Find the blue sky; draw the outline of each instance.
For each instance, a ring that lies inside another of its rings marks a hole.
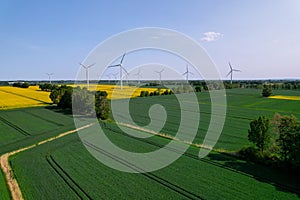
[[[216,65],[221,77],[225,79],[229,70],[228,61],[236,68],[243,71],[234,75],[234,79],[300,78],[300,0],[250,0],[246,1],[220,0],[195,0],[179,1],[169,0],[161,1],[157,0],[145,1],[132,0],[124,1],[76,1],[66,0],[62,1],[0,0],[0,80],[14,80],[18,79],[35,80],[42,80],[48,78],[46,74],[50,72],[54,73],[53,79],[75,79],[79,64],[95,46],[109,37],[120,32],[139,27],[159,27],[173,29],[189,36],[198,42],[207,52]],[[185,65],[182,65],[182,73],[185,69]]]

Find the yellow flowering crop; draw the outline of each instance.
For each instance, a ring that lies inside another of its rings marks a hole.
[[[7,86],[0,86],[0,110],[7,109],[19,108],[39,106],[44,106],[52,102],[50,98],[49,99],[50,92],[40,91],[39,86],[31,86],[28,88],[22,88]],[[142,91],[146,91],[151,92],[157,91],[157,88],[139,88],[132,86],[123,86],[123,88],[121,91],[119,85],[103,85],[91,84],[88,90],[97,90],[106,91],[108,95],[107,98],[112,99],[131,98],[138,97]],[[72,86],[78,86],[83,87],[87,86],[83,84],[81,85],[69,85]],[[165,90],[163,89],[159,92],[164,92]]]
[[[300,100],[300,96],[288,96],[278,95],[274,95],[276,96],[271,96],[268,98],[276,99],[291,100]]]
[[[39,91],[39,87],[37,86],[31,86],[28,88],[22,88],[7,86],[1,86],[0,89],[0,110],[7,109],[18,108],[29,107],[38,106],[42,106],[46,105],[51,102],[50,97],[49,99],[50,92]]]
[[[94,84],[90,84],[89,86],[89,90],[94,91],[106,91],[108,95],[107,98],[110,99],[117,99],[128,98],[132,98],[140,96],[141,91],[145,91],[152,92],[159,90],[156,88],[140,88],[133,86],[123,86],[123,89],[121,90],[119,85],[114,85],[98,84],[100,85]],[[86,84],[78,84],[74,85],[69,85],[73,87],[79,86],[82,87],[86,87]],[[161,89],[160,92],[164,92],[165,90],[166,89]]]

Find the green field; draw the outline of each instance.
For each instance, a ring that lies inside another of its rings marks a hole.
[[[10,162],[25,199],[87,199],[142,199],[146,198],[151,199],[296,199],[300,197],[299,177],[289,172],[243,161],[231,156],[218,153],[213,151],[205,158],[199,160],[198,155],[199,149],[191,146],[184,155],[171,165],[155,172],[138,174],[132,174],[116,171],[104,165],[91,156],[85,148],[76,134],[72,134],[63,138],[48,143],[18,154],[10,158]],[[293,114],[299,118],[300,114],[299,101],[293,101],[263,98],[261,96],[261,90],[249,89],[233,89],[227,91],[227,97],[228,105],[225,126],[216,148],[231,151],[236,151],[249,144],[247,138],[249,122],[260,115],[273,116],[276,111],[282,114]],[[74,128],[73,120],[71,115],[45,108],[29,108],[0,112],[0,116],[4,119],[0,121],[0,134],[1,153],[13,150]],[[175,135],[180,121],[180,112],[175,95],[130,99],[130,115],[139,126],[147,125],[150,121],[148,111],[151,105],[160,104],[164,106],[168,115],[166,123],[161,132],[171,135]],[[156,136],[145,139],[133,138],[124,133],[113,123],[108,123],[104,133],[117,145],[122,148],[134,152],[150,152],[164,146],[170,140]],[[208,93],[204,92],[197,95],[201,114],[200,126],[194,143],[201,143],[204,137],[210,121],[210,99]],[[126,163],[116,155],[111,154],[98,147],[91,147],[96,151],[126,167],[135,168],[131,163]],[[285,95],[300,95],[300,91],[274,91],[274,93]],[[88,133],[93,133],[97,127],[93,126],[85,130]],[[0,191],[5,191],[6,185],[1,183],[1,174],[0,176]],[[121,116],[125,113],[116,113]],[[171,153],[177,153],[171,149]]]
[[[10,196],[10,195],[7,184],[6,183],[4,175],[1,169],[0,172],[0,191],[1,199],[11,199]]]
[[[215,147],[217,148],[236,151],[240,149],[245,145],[249,144],[247,140],[248,130],[250,121],[256,118],[260,115],[265,115],[272,118],[276,111],[282,114],[292,114],[299,118],[300,116],[300,110],[299,101],[291,101],[265,98],[261,97],[261,91],[253,89],[234,89],[232,90],[227,90],[227,110],[226,119],[223,131],[219,140]],[[141,98],[131,99],[130,110],[131,116],[137,124],[143,126],[150,122],[148,114],[149,107],[155,104],[160,104],[164,106],[168,114],[168,117],[165,125],[161,132],[172,135],[175,135],[178,129],[180,120],[180,111],[178,102],[175,96],[162,96],[158,97]],[[193,143],[202,143],[204,137],[207,131],[211,116],[210,98],[208,93],[200,93],[196,96],[198,97],[201,116],[200,117],[200,123],[197,136]],[[300,91],[292,91],[292,95],[300,95]],[[286,91],[275,91],[277,92],[286,94]],[[126,114],[121,113],[117,113],[117,115],[121,116]],[[190,125],[186,125],[187,130]]]
[[[187,198],[198,199],[218,199],[222,198],[229,199],[252,199],[256,198],[261,199],[296,199],[298,196],[292,193],[294,191],[299,191],[297,184],[298,179],[291,174],[286,173],[282,174],[275,170],[245,162],[231,157],[216,153],[211,153],[207,158],[199,160],[197,157],[197,149],[191,147],[187,153],[171,165],[165,168],[154,172],[143,174],[129,174],[111,169],[95,160],[85,149],[76,135],[71,135],[64,138],[44,145],[19,154],[11,159],[11,162],[22,190],[25,199],[34,199],[47,198],[60,199],[67,196],[71,199],[83,198],[84,199],[113,199],[117,198],[132,199],[148,198],[153,199],[164,199],[168,198],[177,199]],[[165,143],[165,139],[157,137],[153,137],[146,140],[141,140],[124,135],[115,125],[110,124],[106,132],[114,143],[126,149],[141,152],[153,151]],[[104,152],[107,157],[111,159],[118,159],[117,155],[110,155]],[[94,132],[97,127],[95,126],[86,131]],[[100,147],[96,151],[103,151]],[[35,166],[39,166],[38,170]],[[292,192],[286,192],[288,190]]]
[[[43,140],[54,136],[66,131],[74,129],[74,123],[71,115],[62,113],[58,110],[53,107],[47,107],[45,108],[29,108],[1,111],[0,112],[0,147],[0,155],[4,153],[8,152],[27,146],[31,145]]]

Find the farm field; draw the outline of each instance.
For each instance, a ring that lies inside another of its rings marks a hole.
[[[43,106],[47,105],[51,103],[51,101],[49,97],[50,92],[39,91],[39,87],[37,86],[31,86],[28,88],[22,88],[7,86],[0,86],[0,110],[19,108],[30,107],[39,106]]]
[[[153,92],[157,90],[157,88],[150,88],[142,87],[128,86],[124,85],[122,90],[120,90],[120,86],[118,85],[96,84],[90,84],[89,89],[89,90],[94,91],[106,91],[107,93],[107,97],[109,100],[114,99],[121,99],[138,97],[140,95],[141,91],[144,91]],[[74,85],[69,85],[73,87],[75,86],[86,87],[86,85],[84,84],[78,84]],[[161,92],[166,91],[163,89],[161,89]]]
[[[274,169],[240,160],[234,157],[212,151],[205,159],[198,159],[199,148],[190,147],[187,153],[170,166],[154,172],[142,174],[131,174],[119,172],[104,165],[92,157],[87,151],[76,134],[70,135],[15,155],[10,158],[10,162],[25,199],[61,199],[67,196],[71,199],[110,199],[114,198],[137,199],[145,198],[156,199],[182,199],[186,198],[199,199],[298,199],[299,195],[298,177],[288,172],[280,172]],[[292,114],[299,118],[300,114],[299,101],[265,98],[261,98],[261,90],[249,89],[233,89],[227,91],[228,106],[224,130],[215,148],[227,151],[236,151],[250,143],[246,140],[250,121],[260,115],[273,116],[276,111],[282,114]],[[29,108],[0,111],[0,154],[33,144],[37,142],[68,130],[75,129],[72,116],[50,107]],[[148,124],[150,120],[148,112],[151,105],[160,104],[164,106],[168,114],[167,120],[161,132],[170,135],[174,136],[177,131],[180,120],[180,111],[178,107],[178,102],[174,95],[168,95],[130,99],[130,113],[135,123],[141,126]],[[114,123],[109,122],[105,131],[106,135],[117,145],[123,149],[135,152],[149,152],[160,148],[170,141],[157,136],[146,139],[137,139],[124,134]],[[207,92],[197,93],[200,111],[200,125],[194,143],[201,143],[205,135],[211,115],[209,94]],[[6,191],[6,186],[1,181],[0,173],[0,191]],[[115,155],[110,155],[96,148],[111,159],[117,159]],[[282,91],[274,91],[274,95],[289,95]],[[96,127],[94,126],[86,129],[87,133],[93,133]],[[292,96],[300,96],[300,91],[292,91]],[[113,113],[121,116],[125,113]],[[113,101],[124,101],[122,98]],[[89,121],[82,121],[83,125]]]
[[[1,169],[0,172],[0,189],[1,199],[10,199],[10,195],[5,179],[4,175]]]
[[[261,115],[264,115],[270,118],[277,112],[281,114],[292,114],[299,118],[300,116],[300,109],[299,102],[275,99],[263,98],[262,99],[260,90],[236,90],[227,90],[227,111],[224,128],[219,140],[215,148],[217,148],[232,151],[236,151],[240,149],[245,145],[249,144],[247,138],[249,125],[250,121]],[[151,106],[155,104],[162,104],[166,110],[168,117],[165,125],[161,132],[167,134],[174,136],[178,129],[180,121],[180,111],[178,102],[175,96],[172,95],[166,96],[139,98],[130,99],[130,110],[131,116],[136,124],[143,126],[149,123],[150,119],[148,115],[148,111]],[[199,103],[200,113],[200,123],[197,135],[193,143],[199,143],[201,144],[207,131],[211,116],[209,93],[204,92],[197,95]],[[128,123],[125,116],[127,114],[118,112],[119,113],[114,114],[125,120],[123,122]],[[298,93],[300,97],[300,92],[298,92]],[[189,129],[188,125],[186,128]]]
[[[51,99],[49,98],[50,92],[45,91],[41,91],[38,86],[31,86],[28,88],[21,88],[9,86],[0,86],[0,110],[14,109],[19,108],[35,107],[40,106],[46,106],[52,103]],[[93,91],[97,90],[106,91],[108,95],[107,98],[110,99],[116,99],[129,98],[138,97],[141,91],[146,91],[153,92],[157,90],[157,88],[138,88],[131,86],[124,86],[122,91],[119,88],[119,86],[113,85],[104,85],[90,84],[89,90]],[[81,87],[86,87],[86,85],[77,85]],[[73,87],[76,85],[69,85]],[[162,93],[165,90],[161,90]]]
[[[60,113],[60,111],[53,107],[34,107],[32,108],[28,108],[8,110],[4,110],[0,111],[0,151],[0,155],[4,153],[8,152],[27,146],[37,143],[37,142],[54,136],[66,131],[74,129],[74,123],[71,114],[64,114]]]
[[[16,155],[11,159],[11,163],[25,199],[34,199],[47,198],[60,199],[67,196],[71,199],[83,198],[84,199],[112,199],[116,198],[133,199],[147,198],[154,199],[221,199],[219,198],[228,199],[297,199],[297,195],[290,191],[299,191],[297,184],[297,178],[288,173],[282,174],[274,170],[259,166],[216,153],[211,153],[206,159],[198,159],[197,154],[197,149],[191,147],[188,152],[171,165],[163,169],[154,172],[142,174],[130,174],[121,172],[111,169],[95,160],[86,150],[76,135],[71,135],[61,139]],[[166,139],[153,137],[143,141],[135,138],[129,137],[121,133],[115,125],[111,124],[107,128],[106,133],[113,142],[125,149],[137,152],[146,152],[155,150],[165,144]],[[85,131],[93,133],[95,126]],[[109,155],[109,158],[117,158],[117,155]],[[39,166],[39,170],[32,170],[35,166]],[[95,150],[101,151],[101,147]]]

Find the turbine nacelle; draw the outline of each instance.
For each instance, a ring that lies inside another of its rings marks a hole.
[[[120,88],[122,91],[123,87],[123,77],[122,72],[124,71],[126,74],[126,78],[129,74],[125,68],[124,68],[122,63],[123,63],[124,58],[126,54],[126,52],[125,52],[122,57],[119,64],[107,66],[109,67],[107,68],[120,67]]]

